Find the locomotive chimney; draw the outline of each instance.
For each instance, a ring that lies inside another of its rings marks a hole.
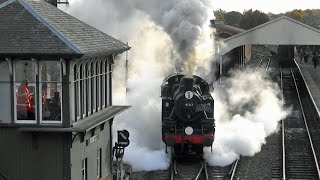
[[[180,84],[183,88],[183,92],[189,91],[193,91],[194,84],[194,80],[193,77],[184,77],[180,80]]]

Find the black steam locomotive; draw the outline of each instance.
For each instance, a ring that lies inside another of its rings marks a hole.
[[[214,101],[210,93],[210,86],[206,81],[199,77],[194,75],[192,76],[188,76],[181,74],[175,74],[164,79],[161,89],[162,107],[162,139],[166,146],[172,147],[175,156],[198,155],[202,156],[204,146],[211,147],[214,140],[215,127],[214,120]]]

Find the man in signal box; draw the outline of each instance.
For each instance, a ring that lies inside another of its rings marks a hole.
[[[18,89],[17,94],[17,119],[20,120],[34,120],[35,118],[35,111],[33,107],[33,99],[31,96],[30,90],[28,86],[28,80],[26,79],[24,79]]]

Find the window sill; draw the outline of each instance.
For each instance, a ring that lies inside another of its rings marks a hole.
[[[86,132],[113,118],[117,115],[130,108],[132,106],[111,106],[107,108],[102,110],[101,111],[90,116],[72,125],[73,126],[69,128],[59,127],[23,127],[19,128],[20,131],[39,132],[62,132],[60,133],[67,132]]]

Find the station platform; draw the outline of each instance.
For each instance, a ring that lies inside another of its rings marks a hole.
[[[316,106],[317,111],[320,117],[320,110],[319,112],[320,106],[320,68],[319,64],[315,69],[313,63],[311,60],[311,58],[309,58],[307,64],[306,62],[302,62],[301,64],[299,57],[295,56],[295,61],[299,68],[306,83],[307,88],[312,97],[313,101],[313,102]]]

